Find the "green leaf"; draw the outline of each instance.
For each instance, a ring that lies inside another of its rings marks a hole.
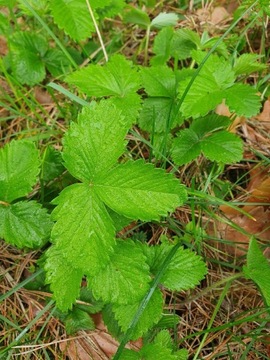
[[[149,17],[147,13],[141,10],[134,7],[130,7],[130,10],[125,13],[123,19],[125,24],[126,23],[130,23],[138,25],[142,27],[142,28],[146,28],[151,25],[150,24],[151,22]]]
[[[45,14],[48,9],[48,0],[27,0],[28,5],[32,7],[37,13],[44,14]],[[22,10],[25,15],[29,16],[33,16],[32,12],[29,9],[25,4],[25,0],[18,0],[18,7]]]
[[[191,56],[191,51],[198,48],[200,45],[200,38],[198,34],[193,31],[189,29],[178,29],[178,30],[174,32],[171,42],[171,56],[179,60],[183,60]]]
[[[125,0],[111,0],[105,7],[105,5],[100,8],[97,9],[97,12],[100,19],[109,18],[111,18],[120,13],[122,13],[123,9],[126,5],[126,4]]]
[[[9,22],[7,16],[3,15],[5,14],[0,13],[0,35],[4,35],[8,33],[9,26]]]
[[[177,360],[176,356],[172,354],[172,350],[167,348],[160,344],[159,344],[152,343],[145,346],[144,346],[140,352],[141,356],[140,359],[152,360],[156,360],[157,358],[157,353],[158,355],[158,359],[161,360]]]
[[[193,252],[188,249],[179,248],[173,257],[171,261],[160,280],[160,283],[166,287],[171,290],[175,290],[179,291],[186,290],[193,288],[202,280],[207,272],[206,266],[201,257],[197,255]],[[154,248],[155,253],[155,257],[151,267],[151,271],[152,271],[154,275],[159,271],[160,265],[164,260],[174,245],[163,244]]]
[[[143,312],[139,320],[132,333],[131,339],[133,340],[137,339],[146,333],[152,326],[158,322],[162,314],[163,301],[163,297],[161,292],[158,288],[153,294],[151,298]],[[125,332],[128,330],[129,326],[135,315],[140,304],[141,300],[133,304],[123,305],[119,305],[113,304],[112,308],[116,318],[123,332]]]
[[[173,28],[171,27],[165,27],[155,36],[154,40],[153,51],[155,55],[150,61],[151,65],[156,66],[161,65],[165,65],[166,62],[170,59],[171,55],[171,42],[174,32]]]
[[[64,169],[61,153],[55,149],[51,146],[47,146],[44,152],[42,161],[41,170],[41,178],[45,181],[47,182],[54,179],[63,173]]]
[[[173,349],[172,339],[170,334],[169,331],[165,330],[161,330],[156,336],[153,343],[161,345],[164,347],[171,349]]]
[[[114,236],[115,232],[112,221],[105,207],[96,194],[92,186],[87,184],[75,184],[68,187],[62,191],[59,197],[54,200],[54,204],[58,205],[52,213],[53,219],[57,221],[53,228],[51,236],[53,242],[61,252],[61,256],[76,269],[79,269],[92,276],[107,264],[115,244]]]
[[[94,322],[88,313],[77,308],[74,308],[73,310],[69,312],[64,321],[65,325],[65,328],[68,335],[74,334],[79,331],[82,330],[94,330],[95,326]]]
[[[176,178],[170,173],[166,173],[161,169],[157,169],[151,164],[144,163],[142,159],[134,162],[129,160],[126,164],[121,164],[106,173],[103,179],[99,179],[96,183],[95,188],[101,199],[105,202],[107,206],[111,208],[115,211],[127,217],[144,220],[157,220],[162,216],[167,216],[168,212],[173,211],[176,207],[182,205],[186,198],[185,189],[181,186]]]
[[[89,278],[89,282],[93,291],[94,296],[98,299],[100,298],[107,303],[111,302],[121,304],[134,303],[143,297],[149,288],[149,283],[151,279],[149,273],[149,268],[145,261],[145,257],[140,247],[136,247],[133,241],[127,240],[118,242],[114,252],[111,257],[110,261],[106,267],[98,272],[93,278]]]
[[[94,25],[89,13],[86,2],[85,0],[51,0],[51,5],[50,5],[52,13],[55,23],[69,35],[73,40],[78,41],[82,41],[91,36],[91,33],[95,31]]]
[[[127,218],[115,212],[109,208],[107,208],[107,210],[110,216],[113,221],[116,232],[118,232],[122,230],[125,227],[131,223],[131,219],[129,218]]]
[[[174,26],[177,24],[178,20],[178,15],[175,13],[167,13],[163,12],[159,14],[151,21],[150,27],[151,26],[152,29],[153,27],[159,29],[169,26]]]
[[[200,155],[201,152],[200,139],[197,134],[193,130],[189,129],[186,129],[180,132],[179,131],[178,137],[174,139],[172,149],[172,158],[174,162],[178,165],[182,165],[187,163],[193,160]]]
[[[104,305],[105,304],[101,301],[97,301],[94,297],[91,290],[88,288],[84,286],[83,286],[80,291],[80,294],[79,299],[85,304],[79,303],[76,304],[76,308],[78,308],[89,314],[95,314],[99,312],[103,309]]]
[[[228,163],[232,163],[240,161],[242,159],[243,151],[243,144],[240,138],[234,134],[230,133],[226,131],[220,131],[209,136],[201,140],[201,148],[205,156],[212,161],[217,161],[225,164]]]
[[[0,205],[0,237],[5,239],[5,241],[20,248],[33,248],[42,247],[49,238],[52,225],[49,215],[46,210],[41,207],[41,205],[33,201],[27,202],[22,201],[8,206]]]
[[[70,61],[62,51],[58,49],[54,48],[52,48],[47,51],[44,57],[44,59],[45,65],[49,72],[55,77],[57,77],[67,73],[71,70],[71,66]]]
[[[70,256],[70,263],[67,259],[63,254],[63,249],[56,246],[52,246],[47,250],[46,255],[46,262],[44,268],[46,272],[46,283],[50,284],[50,287],[53,293],[53,298],[56,300],[57,306],[61,311],[66,311],[71,309],[73,304],[78,297],[80,292],[80,287],[82,279],[84,275],[84,271],[73,266],[72,257],[72,253]]]
[[[39,171],[39,154],[33,142],[22,140],[18,140],[16,141],[12,141],[0,150],[0,200],[9,203],[18,198],[25,196],[29,193],[36,182]]]
[[[131,93],[123,97],[114,97],[110,98],[111,103],[114,104],[117,109],[121,110],[122,115],[123,115],[130,126],[135,123],[136,123],[138,115],[141,109],[141,103],[142,101],[140,96],[136,93]]]
[[[72,123],[63,140],[64,148],[63,157],[66,167],[73,176],[83,181],[88,181],[94,179],[97,174],[113,166],[124,151],[126,144],[125,137],[130,125],[122,115],[120,110],[116,109],[112,102],[108,100],[104,100],[92,107],[84,107],[78,118],[78,123]]]
[[[200,44],[200,36],[193,31],[188,29],[178,29],[178,30],[174,32],[171,42],[171,56],[176,59],[180,60],[184,60],[190,57],[191,55],[191,51],[198,48]]]
[[[121,55],[113,55],[107,64],[103,66],[99,65],[90,65],[80,70],[75,72],[66,78],[66,81],[70,84],[76,85],[81,91],[90,96],[100,97],[113,95],[123,97],[138,90],[140,86],[140,79],[136,69],[131,62],[127,60]]]
[[[165,133],[168,127],[173,128],[178,124],[182,123],[182,119],[177,111],[177,102],[173,99],[165,97],[149,97],[144,100],[143,106],[138,121],[141,128],[142,129],[151,133]]]
[[[236,60],[233,69],[235,73],[235,75],[239,76],[240,75],[248,75],[255,72],[264,70],[268,67],[267,66],[266,64],[260,63],[258,61],[261,57],[260,55],[254,54],[241,54]]]
[[[215,80],[211,74],[203,74],[202,76],[198,75],[185,98],[180,110],[185,117],[197,117],[206,115],[210,111],[216,108],[217,105],[221,104],[224,97],[224,91],[218,90],[218,86]],[[179,83],[179,99],[185,90],[190,80],[190,78]]]
[[[119,358],[121,360],[140,360],[142,359],[138,351],[137,353],[136,351],[127,349],[123,349],[123,350]]]
[[[156,97],[165,97],[174,98],[176,95],[176,78],[175,74],[172,69],[166,66],[155,66],[157,67],[146,68],[142,68],[140,72],[142,77],[142,82],[146,92],[149,96]]]
[[[214,131],[226,128],[231,124],[231,119],[225,116],[221,116],[216,114],[211,114],[205,117],[201,118],[200,118],[193,120],[193,121],[190,126],[190,129],[194,131],[200,138]]]
[[[257,94],[257,90],[248,85],[242,84],[236,84],[230,88],[225,90],[224,95],[226,98],[226,103],[231,111],[233,111],[239,116],[244,116],[249,118],[258,114],[260,110],[261,104],[259,95]]]
[[[22,32],[16,31],[9,39],[9,47],[11,59],[11,66],[13,73],[17,79],[19,81],[23,84],[32,85],[36,84],[42,81],[45,77],[45,67],[43,58],[45,54],[48,49],[48,45],[46,40],[42,36],[38,34],[27,32]]]
[[[270,264],[268,259],[264,257],[260,249],[256,240],[252,237],[249,247],[247,255],[247,265],[243,269],[246,277],[251,279],[258,285],[267,305],[270,306]]]
[[[197,117],[206,115],[210,110],[214,110],[217,105],[219,105],[226,96],[224,96],[224,90],[232,86],[234,81],[234,74],[230,66],[226,60],[215,55],[212,54],[196,78],[183,102],[181,110],[184,116],[188,117],[192,116]],[[191,79],[187,79],[179,83],[179,97],[182,96],[190,80]],[[197,52],[193,51],[192,55],[199,64],[205,55],[203,52]]]

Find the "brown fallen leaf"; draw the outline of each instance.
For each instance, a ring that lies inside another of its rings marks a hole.
[[[106,327],[103,321],[100,313],[93,315],[93,319],[97,328],[93,331],[85,332],[87,331],[78,331],[78,338],[71,338],[66,341],[59,344],[60,350],[68,356],[72,360],[107,360],[111,359],[116,352],[120,343],[114,339],[108,332]],[[141,339],[135,342],[130,342],[126,347],[137,351],[141,348],[142,344]],[[80,336],[84,334],[86,336]]]
[[[267,126],[270,126],[270,98],[269,98],[265,101],[262,112],[254,118],[257,120],[263,122],[268,122]],[[266,125],[265,123],[264,125]]]
[[[228,12],[224,7],[219,6],[214,8],[211,14],[210,20],[212,24],[217,25],[218,25],[226,21],[230,18],[230,14]]]
[[[245,210],[252,218],[238,212],[238,214],[226,213],[226,211],[223,207],[223,212],[227,220],[231,221],[241,229],[240,231],[233,227],[229,224],[222,221],[215,222],[215,228],[216,230],[214,235],[223,240],[230,242],[232,244],[226,244],[220,243],[219,248],[224,251],[234,256],[242,256],[246,254],[249,245],[250,237],[254,236],[262,240],[270,240],[270,209],[266,208],[263,206],[250,206],[249,209],[247,205]],[[209,230],[211,235],[213,235],[213,228]]]

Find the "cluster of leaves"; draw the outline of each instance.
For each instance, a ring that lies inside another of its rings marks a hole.
[[[123,332],[127,330],[139,304],[151,286],[151,276],[155,275],[171,248],[170,244],[151,248],[139,242],[130,240],[116,240],[115,236],[117,227],[111,214],[115,212],[128,219],[139,219],[144,221],[157,220],[183,203],[186,197],[185,190],[173,176],[142,160],[130,161],[118,164],[117,159],[122,156],[125,149],[125,136],[130,126],[129,120],[109,99],[85,108],[79,116],[78,122],[71,125],[63,140],[64,146],[63,157],[66,167],[73,176],[80,180],[80,183],[69,186],[53,201],[57,206],[51,215],[56,222],[52,230],[51,239],[53,246],[47,251],[45,268],[47,273],[47,282],[51,284],[58,307],[64,311],[70,309],[79,294],[82,277],[87,276],[88,284],[95,298],[110,306]],[[205,266],[200,257],[189,251],[180,248],[175,255],[161,280],[162,285],[174,290],[182,290],[190,288],[197,284],[205,274]],[[162,313],[163,299],[161,291],[156,290],[133,333],[133,338],[138,338],[160,319]],[[142,205],[146,202],[147,206]]]
[[[215,107],[224,102],[234,115],[249,117],[259,113],[260,99],[255,88],[238,81],[253,72],[266,69],[257,55],[244,54],[235,59],[229,53],[225,44],[205,33],[200,37],[194,32],[187,29],[173,30],[178,18],[175,14],[160,14],[152,20],[144,11],[128,7],[123,21],[134,23],[146,29],[161,29],[155,39],[153,48],[155,55],[151,60],[151,67],[135,66],[121,55],[113,55],[105,66],[92,64],[67,76],[66,83],[76,86],[92,100],[80,113],[76,122],[72,122],[63,139],[64,146],[62,156],[65,167],[74,178],[74,183],[63,190],[53,201],[54,209],[51,216],[35,201],[20,200],[28,195],[36,183],[40,168],[39,154],[33,143],[26,141],[14,141],[0,150],[0,236],[13,245],[32,248],[41,247],[50,237],[52,245],[45,254],[46,281],[51,287],[61,317],[70,333],[81,328],[90,328],[95,326],[87,314],[102,310],[105,322],[111,332],[121,338],[128,332],[141,304],[147,299],[146,305],[132,329],[131,340],[142,336],[162,318],[163,302],[162,287],[174,291],[188,290],[199,284],[206,274],[206,267],[201,257],[188,249],[179,246],[172,256],[174,244],[164,241],[160,245],[150,246],[135,239],[118,239],[115,234],[133,220],[152,221],[165,217],[186,201],[186,190],[173,175],[141,159],[133,161],[126,154],[126,136],[131,126],[136,123],[149,134],[151,145],[157,158],[170,154],[175,165],[183,165],[193,160],[202,153],[211,161],[231,163],[241,160],[242,144],[240,139],[229,131],[231,120],[227,117],[214,114]],[[5,62],[10,65],[13,75],[23,84],[33,85],[44,80],[47,70],[54,76],[65,74],[77,65],[73,53],[50,47],[48,38],[30,31],[15,31],[8,39],[10,52]],[[95,28],[85,0],[72,1],[68,0],[20,0],[8,2],[0,0],[0,3],[11,8],[16,5],[24,15],[39,17],[51,14],[57,27],[77,43],[90,37]],[[162,330],[152,342],[148,343],[138,352],[123,350],[123,359],[154,359],[158,353],[160,359],[187,359],[186,350],[174,352],[168,332]],[[262,254],[256,242],[252,240],[244,270],[245,276],[255,281],[261,289],[267,304],[269,305],[269,264]],[[95,0],[90,2],[96,19],[117,14],[126,5],[124,0]],[[49,180],[64,169],[58,154],[52,148],[48,148],[43,161],[42,180]],[[0,31],[8,33],[9,25],[5,16],[0,14]],[[178,63],[187,59],[193,60],[190,68],[178,69]],[[95,304],[91,308],[75,303],[77,298]],[[50,168],[50,177],[43,174],[47,161]],[[176,67],[172,70],[167,64],[172,58]],[[189,128],[180,129],[185,120],[190,123]],[[81,289],[82,278],[86,281],[88,287]],[[215,54],[205,52],[214,46],[216,50]],[[266,275],[267,281],[262,280],[262,270]]]
[[[0,237],[6,240],[7,242],[20,248],[39,248],[49,240],[52,223],[46,209],[42,208],[40,204],[35,201],[20,200],[28,194],[36,183],[40,168],[39,152],[33,143],[25,140],[13,141],[0,150]]]
[[[61,46],[60,41],[54,38],[56,44],[51,47],[51,39],[47,36],[42,35],[36,28],[32,31],[28,28],[14,31],[11,25],[14,21],[14,8],[19,9],[17,16],[37,17],[40,21],[42,26],[48,30],[45,35],[49,32],[48,27],[43,21],[42,18],[46,19],[46,23],[50,24],[50,15],[52,15],[55,24],[75,42],[81,42],[90,37],[95,30],[94,24],[88,10],[87,4],[85,0],[71,1],[66,0],[58,1],[50,0],[35,1],[17,0],[11,2],[2,0],[0,6],[7,6],[10,10],[10,14],[0,14],[0,33],[8,38],[8,42],[9,52],[4,62],[7,69],[12,71],[13,76],[22,84],[33,85],[40,83],[45,79],[47,70],[54,78],[67,73],[83,60],[74,46],[72,48],[64,38],[66,44]],[[124,0],[108,0],[104,1],[96,0],[91,2],[94,14],[96,20],[108,16],[114,16],[122,10],[126,4]],[[19,27],[17,23],[15,26]]]

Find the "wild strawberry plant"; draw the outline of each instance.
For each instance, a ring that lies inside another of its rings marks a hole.
[[[157,220],[162,216],[166,216],[186,200],[186,189],[170,174],[142,160],[116,162],[125,152],[125,137],[130,127],[129,119],[118,109],[111,100],[103,100],[98,104],[84,108],[78,118],[78,122],[71,125],[63,140],[64,147],[63,158],[66,167],[72,175],[81,181],[66,188],[53,203],[57,205],[51,216],[56,221],[51,234],[52,247],[47,251],[45,269],[47,273],[47,281],[51,285],[58,308],[63,311],[69,310],[79,295],[82,278],[86,276],[88,284],[95,298],[109,304],[123,332],[127,330],[139,304],[150,287],[151,279],[171,249],[171,245],[152,247],[130,240],[116,240],[116,226],[111,215],[112,211],[129,219],[139,219],[143,221]],[[186,289],[198,284],[205,274],[205,266],[200,257],[181,247],[176,253],[161,280],[161,284],[171,289]],[[137,326],[134,330],[132,338],[138,338],[160,319],[162,312],[163,296],[158,288],[154,293]]]

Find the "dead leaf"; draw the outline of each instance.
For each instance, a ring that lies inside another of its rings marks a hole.
[[[78,332],[78,338],[73,338],[59,344],[61,351],[66,354],[72,360],[106,360],[111,359],[116,352],[120,343],[112,337],[108,332],[106,327],[103,321],[100,313],[99,313],[92,316],[96,326],[96,330],[87,332],[83,331]],[[142,340],[140,339],[135,342],[131,342],[125,347],[138,351],[142,346]],[[80,336],[84,334],[86,336]]]
[[[49,93],[45,90],[44,90],[40,87],[36,86],[34,89],[34,94],[35,98],[40,104],[45,105],[49,105],[53,104],[53,102],[52,98]]]
[[[256,119],[263,122],[270,122],[270,98],[269,98],[265,101],[262,112],[257,116],[254,118]],[[267,124],[268,126],[270,125],[268,124]]]
[[[217,25],[218,25],[227,20],[230,18],[230,15],[224,7],[219,6],[214,8],[212,13],[211,16],[210,20],[212,24]]]
[[[233,227],[229,224],[221,221],[215,223],[215,227],[216,231],[214,235],[221,239],[226,241],[231,242],[231,246],[229,243],[225,245],[222,243],[218,246],[221,250],[225,251],[230,254],[236,256],[242,256],[246,254],[249,244],[250,238],[252,235],[263,240],[270,240],[270,210],[265,208],[264,206],[252,206],[248,209],[247,205],[245,210],[253,217],[251,218],[241,213],[235,214],[223,212],[227,220],[230,220],[236,225],[244,231],[242,232]],[[211,235],[213,235],[213,227],[211,230],[209,229]]]

